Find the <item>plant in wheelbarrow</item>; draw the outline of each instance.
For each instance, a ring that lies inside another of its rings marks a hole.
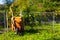
[[[22,17],[13,17],[13,21],[11,18],[12,24],[11,22],[12,31],[16,32],[15,33],[15,34],[22,33],[24,29],[23,21]],[[14,23],[13,24],[13,22],[14,22]]]

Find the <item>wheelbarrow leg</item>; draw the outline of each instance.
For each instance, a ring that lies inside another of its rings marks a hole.
[[[18,34],[18,28],[15,29],[15,34]]]

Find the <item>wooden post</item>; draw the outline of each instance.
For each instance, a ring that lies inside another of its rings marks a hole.
[[[6,14],[4,10],[4,28],[6,28]]]
[[[7,33],[8,31],[8,14],[6,10],[6,15],[7,27]]]

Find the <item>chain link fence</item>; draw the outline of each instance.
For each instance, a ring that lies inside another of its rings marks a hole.
[[[5,31],[5,29],[7,24],[6,23],[6,16],[5,12],[0,12],[0,33],[6,32]]]
[[[37,27],[38,25],[38,28],[42,28],[43,29],[47,28],[49,30],[53,32],[58,31],[60,31],[59,27],[60,29],[60,13],[52,12],[31,12],[29,13],[23,13],[24,21],[25,25],[27,25],[33,28],[35,25]]]

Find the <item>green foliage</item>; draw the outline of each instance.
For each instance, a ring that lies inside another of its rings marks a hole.
[[[14,9],[13,7],[14,11],[15,12],[19,14],[21,8],[24,12],[26,8],[27,10],[27,7],[30,11],[31,12],[39,12],[46,11],[53,12],[54,10],[54,13],[56,9],[57,11],[60,7],[60,1],[58,0],[35,0],[37,1],[33,0],[14,0],[12,1],[6,0],[6,3],[9,7],[12,3],[14,6],[13,5]]]
[[[54,1],[55,2],[51,1],[44,1],[44,5],[45,11],[47,10],[49,12],[53,12],[54,10],[54,13],[56,9],[60,7],[59,3],[60,5],[60,2]],[[43,10],[44,10],[44,9],[43,8]]]

